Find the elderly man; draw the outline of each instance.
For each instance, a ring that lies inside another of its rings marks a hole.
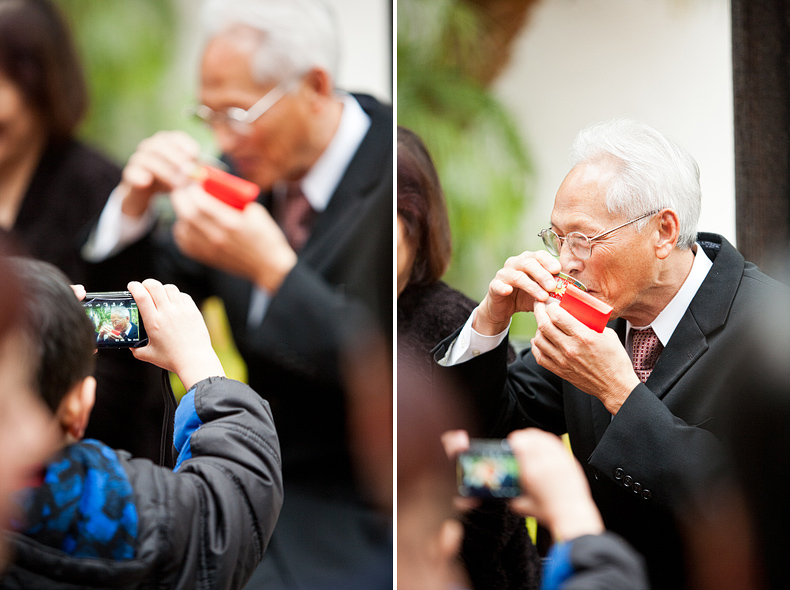
[[[731,379],[741,337],[749,330],[748,311],[781,286],[749,263],[720,235],[695,233],[700,207],[699,171],[694,159],[682,148],[643,123],[621,120],[589,127],[575,139],[571,170],[557,191],[549,228],[540,233],[548,252],[526,252],[509,259],[490,284],[488,293],[462,330],[441,343],[436,357],[472,384],[492,435],[502,436],[513,429],[535,426],[558,433],[568,432],[573,452],[583,465],[596,502],[608,528],[621,534],[646,556],[653,588],[681,588],[684,580],[682,546],[673,519],[703,466],[701,456],[717,443],[712,405]],[[588,328],[558,305],[546,305],[560,270],[586,285],[589,293],[613,307],[612,320],[602,334]],[[508,368],[505,361],[507,327],[514,312],[534,311],[538,329],[530,347]]]
[[[355,462],[346,406],[357,398],[349,394],[346,369],[354,351],[364,348],[369,339],[382,333],[388,342],[392,323],[392,110],[370,97],[336,91],[334,81],[338,49],[337,31],[325,7],[315,0],[219,0],[206,3],[205,23],[208,35],[200,70],[200,105],[194,112],[210,126],[225,159],[234,172],[261,187],[259,199],[239,211],[208,194],[194,178],[200,174],[200,150],[196,141],[182,132],[161,132],[143,141],[130,159],[85,253],[97,259],[130,243],[150,229],[154,195],[169,192],[176,219],[172,232],[151,233],[147,240],[132,245],[159,267],[155,275],[199,299],[218,294],[224,304],[236,344],[247,365],[249,383],[270,402],[280,438],[287,500],[270,547],[250,587],[282,588],[349,587],[384,573],[391,577],[391,533],[387,517],[373,508]],[[160,234],[174,238],[175,247],[153,248]]]
[[[110,317],[110,324],[102,326],[98,333],[99,338],[105,339],[131,341],[135,341],[139,339],[139,331],[138,326],[131,321],[131,317],[129,309],[125,307],[119,307],[112,310]]]

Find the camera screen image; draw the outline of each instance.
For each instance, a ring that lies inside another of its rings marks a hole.
[[[134,348],[147,344],[147,337],[136,303],[129,293],[121,292],[117,293],[89,293],[83,301],[83,305],[96,333],[96,348]]]
[[[487,498],[510,498],[518,496],[521,492],[519,483],[518,465],[507,440],[472,439],[469,450],[459,455],[457,463],[458,475],[458,489],[460,495]]]

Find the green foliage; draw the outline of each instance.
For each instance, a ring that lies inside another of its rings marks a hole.
[[[399,0],[397,54],[398,124],[410,128],[420,135],[434,158],[447,199],[454,250],[452,264],[444,280],[476,299],[482,298],[492,277],[508,256],[520,251],[519,220],[528,200],[527,185],[531,172],[528,154],[511,116],[490,91],[468,73],[463,64],[473,59],[480,39],[479,16],[471,6],[459,0]]]
[[[188,87],[182,74],[174,71],[177,43],[181,37],[175,3],[171,0],[55,0],[69,21],[86,74],[90,98],[90,109],[79,135],[121,162],[125,162],[140,141],[159,130],[179,128],[194,132],[197,126],[188,124],[182,114],[183,107],[194,97],[194,88]]]

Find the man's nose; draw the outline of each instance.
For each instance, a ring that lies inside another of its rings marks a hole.
[[[234,132],[225,124],[213,125],[214,136],[221,153],[231,155],[232,153],[237,147],[242,139],[240,135]]]
[[[569,275],[574,270],[579,271],[583,269],[584,261],[573,254],[567,240],[562,240],[560,251],[559,260],[561,264],[562,271]]]

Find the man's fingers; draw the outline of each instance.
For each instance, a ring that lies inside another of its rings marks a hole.
[[[504,282],[504,281],[495,278],[491,283],[489,287],[490,292],[494,295],[501,297],[506,297],[513,293],[513,286]]]
[[[561,269],[559,262],[545,252],[525,252],[508,260],[505,266],[523,272],[528,276],[536,283],[542,287],[544,291],[548,291],[554,288],[555,282],[554,275],[558,273]]]
[[[585,329],[589,330],[582,323],[566,310],[559,305],[550,305],[546,306],[545,313],[550,319],[553,326],[569,336],[575,337],[580,335],[580,330]]]
[[[552,276],[557,274],[562,270],[560,261],[544,249],[534,253],[535,258]]]

